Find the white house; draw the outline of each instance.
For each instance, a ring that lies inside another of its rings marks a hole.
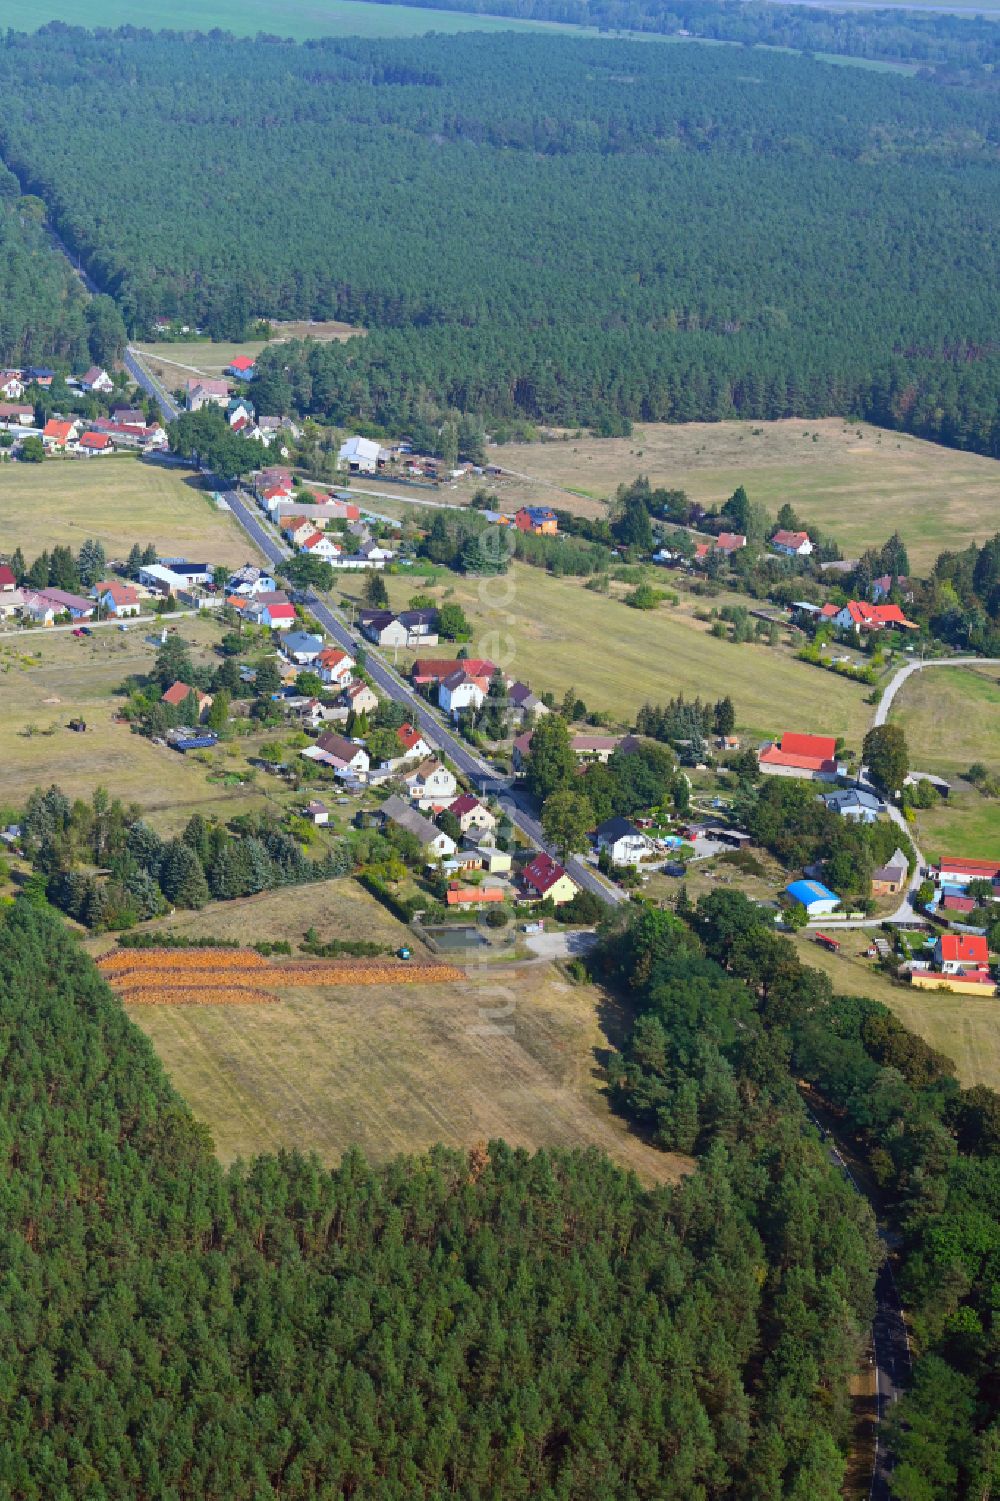
[[[614,816],[599,825],[596,832],[598,851],[607,851],[613,866],[638,866],[643,858],[650,853],[651,847],[649,839],[624,817]]]
[[[450,804],[448,809],[457,819],[464,835],[475,829],[491,833],[496,829],[497,819],[490,809],[471,793],[466,793],[461,795]]]
[[[304,553],[326,560],[338,558],[342,549],[334,543],[330,537],[319,531],[313,530],[298,542],[299,550]]]
[[[342,688],[349,682],[356,664],[354,657],[339,647],[331,646],[326,648],[318,655],[314,667],[323,682]]]
[[[481,707],[489,691],[489,677],[473,675],[460,666],[455,672],[440,681],[438,692],[438,706],[451,716],[456,716],[464,709]]]
[[[275,579],[265,570],[250,564],[246,564],[230,576],[227,586],[227,593],[251,597],[264,593],[274,593],[277,587]]]
[[[0,374],[0,393],[9,401],[16,401],[23,396],[25,385],[19,373],[8,371]]]
[[[320,736],[315,745],[306,749],[303,754],[332,766],[339,771],[349,771],[361,779],[367,774],[370,764],[370,759],[364,746],[352,741],[333,731],[329,731]]]
[[[306,807],[306,815],[315,826],[326,826],[329,822],[329,811],[326,805],[320,800],[311,800]]]
[[[372,540],[364,542],[358,549],[357,556],[370,565],[383,565],[393,559],[395,555],[394,551],[378,541]]]
[[[780,529],[771,537],[771,546],[777,552],[783,555],[793,557],[804,557],[809,555],[815,550],[807,532]]]
[[[96,366],[91,366],[80,380],[80,385],[84,391],[105,394],[110,393],[114,388],[112,379],[106,371]]]
[[[378,442],[355,435],[348,439],[341,445],[338,456],[338,468],[348,470],[353,473],[376,474],[380,462],[385,463],[385,454]]]
[[[382,817],[391,821],[417,838],[426,854],[441,858],[453,855],[457,847],[455,841],[397,795],[392,794],[379,809]]]
[[[318,658],[324,647],[323,639],[319,636],[301,631],[292,631],[283,640],[282,649],[286,657],[299,666],[311,665]]]
[[[197,411],[210,404],[225,409],[229,406],[230,388],[227,381],[219,379],[196,378],[186,381],[185,396],[186,407],[190,411]]]
[[[141,613],[141,602],[137,590],[133,587],[114,580],[109,580],[97,584],[92,591],[93,596],[98,602],[101,612],[106,616],[113,616],[117,618],[137,616]]]
[[[409,798],[422,809],[444,807],[455,799],[457,792],[457,782],[453,773],[433,756],[419,765],[404,778]]]
[[[873,794],[858,788],[851,788],[826,795],[822,799],[829,810],[850,821],[868,824],[876,822],[880,814],[885,811],[884,805],[878,797]]]

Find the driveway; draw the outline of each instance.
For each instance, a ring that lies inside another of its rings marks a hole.
[[[597,941],[596,931],[591,930],[558,931],[528,936],[526,940],[526,946],[536,957],[551,960],[571,958],[584,955],[592,949]]]

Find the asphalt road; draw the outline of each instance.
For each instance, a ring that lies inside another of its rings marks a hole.
[[[379,691],[404,707],[412,723],[417,724],[431,742],[442,748],[454,765],[478,791],[497,797],[512,823],[536,846],[554,855],[535,814],[533,802],[522,789],[510,786],[509,779],[456,735],[422,697],[366,642],[355,635],[324,599],[311,590],[305,597],[311,613],[337,643],[355,655],[360,647],[365,651],[366,669]],[[235,518],[271,563],[278,567],[290,554],[265,528],[252,501],[231,490],[222,492]],[[612,907],[627,901],[626,895],[578,858],[572,857],[566,862],[568,871],[578,886],[593,893]]]

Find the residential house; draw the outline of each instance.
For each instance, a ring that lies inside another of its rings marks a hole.
[[[195,695],[197,706],[197,711],[199,722],[204,716],[213,703],[213,696],[192,687],[179,680],[173,683],[161,696],[161,701],[177,709],[186,702],[191,694]]]
[[[448,805],[456,798],[457,782],[453,772],[432,756],[403,777],[409,798],[422,809],[432,808],[438,811]]]
[[[348,772],[360,780],[366,776],[370,765],[370,759],[364,746],[332,731],[328,731],[320,736],[315,745],[304,750],[303,755],[332,766],[339,772]]]
[[[481,707],[488,693],[492,674],[488,676],[470,671],[468,662],[459,664],[458,669],[440,682],[438,688],[438,706],[452,717],[457,717],[460,712],[469,708],[477,709]]]
[[[558,520],[555,513],[551,508],[539,506],[523,506],[514,514],[513,523],[518,530],[538,535],[555,535],[558,531]]]
[[[109,455],[114,453],[114,448],[111,436],[105,432],[89,431],[82,434],[75,446],[75,451],[86,456],[92,456]]]
[[[25,383],[18,371],[5,371],[0,374],[0,394],[9,401],[16,401],[24,395]]]
[[[259,608],[259,623],[270,629],[280,631],[288,631],[295,625],[297,617],[294,605],[290,602],[277,600],[273,601],[258,600],[257,604]]]
[[[55,371],[47,367],[29,367],[25,372],[25,376],[28,383],[37,385],[42,389],[49,389],[52,385],[55,375]]]
[[[829,810],[850,821],[867,824],[873,824],[885,810],[885,806],[876,795],[858,788],[849,788],[843,791],[839,791],[825,795],[822,799]]]
[[[323,639],[319,636],[301,631],[291,631],[282,641],[282,650],[286,657],[299,666],[311,665],[315,662],[324,648]]]
[[[375,540],[370,540],[365,542],[358,548],[356,556],[366,564],[377,568],[382,567],[394,558],[395,554],[393,550],[385,546],[382,542]]]
[[[234,432],[243,433],[248,436],[254,425],[254,410],[252,404],[243,397],[230,399],[226,409],[227,422]]]
[[[230,399],[230,386],[225,380],[199,377],[187,380],[185,390],[185,403],[188,410],[194,412],[208,405],[214,405],[224,410],[228,407]]]
[[[767,744],[758,753],[759,768],[763,774],[789,776],[809,780],[836,782],[846,769],[836,758],[836,737],[786,732],[779,741]]]
[[[248,355],[236,355],[225,369],[224,373],[243,380],[250,380],[254,378],[256,363],[255,358]]]
[[[436,645],[438,641],[438,612],[433,609],[416,609],[395,613],[389,610],[362,610],[359,616],[359,625],[363,634],[377,645],[390,648],[399,647],[403,648]]]
[[[952,894],[947,894],[941,899],[940,910],[950,914],[956,914],[948,920],[956,921],[962,916],[966,916],[974,911],[977,905],[976,900],[971,897]]]
[[[16,577],[11,567],[6,564],[0,564],[0,596],[6,593],[13,591],[17,588],[17,582]]]
[[[0,404],[0,427],[6,428],[23,427],[35,427],[34,410],[31,406],[15,403],[5,402]]]
[[[161,595],[176,594],[195,586],[212,584],[214,575],[213,567],[205,563],[191,563],[184,559],[166,558],[149,565],[143,565],[140,570],[138,582],[148,589]]]
[[[136,616],[141,613],[141,601],[138,592],[134,587],[115,580],[107,580],[97,584],[91,592],[104,614],[119,618]]]
[[[27,612],[28,595],[19,588],[0,590],[0,621],[6,621]],[[45,621],[46,625],[52,621]]]
[[[510,684],[508,688],[508,698],[510,706],[510,715],[513,722],[522,725],[530,725],[540,716],[549,712],[548,707],[532,691],[527,684],[517,681]]]
[[[52,418],[46,422],[41,434],[43,445],[47,451],[65,451],[68,447],[76,442],[81,432],[81,422],[74,420],[67,420]]]
[[[500,886],[468,886],[450,885],[446,892],[446,906],[473,910],[492,904],[502,903],[505,898],[505,890]]]
[[[715,539],[715,551],[721,553],[726,556],[730,556],[747,546],[747,537],[742,534],[737,534],[724,531],[719,533]]]
[[[989,972],[988,942],[986,937],[972,934],[947,933],[939,936],[935,943],[933,953],[935,965],[942,974],[962,975],[969,971]]]
[[[94,602],[75,594],[57,588],[45,587],[34,592],[33,598],[47,602],[54,610],[56,616],[67,614],[74,620],[88,620],[94,615],[96,606]]]
[[[904,853],[898,847],[885,865],[875,870],[872,876],[872,896],[894,896],[900,894],[906,886],[908,874],[908,862]]]
[[[582,764],[594,762],[607,763],[616,751],[626,754],[636,749],[642,743],[636,735],[616,736],[604,736],[579,733],[571,736],[570,743],[577,760]],[[513,740],[513,762],[515,773],[523,770],[530,752],[533,733],[527,730]]]
[[[396,731],[401,749],[400,760],[407,760],[415,758],[424,759],[432,755],[432,747],[426,739],[420,729],[409,723],[404,723]]]
[[[638,866],[651,851],[651,840],[626,819],[615,815],[598,825],[596,834],[598,852],[606,851],[614,866]]]
[[[282,518],[280,524],[280,530],[292,546],[298,548],[306,537],[313,535],[316,529],[312,523],[300,515],[292,515]]]
[[[887,601],[894,588],[905,603],[912,603],[914,596],[913,582],[909,577],[900,575],[894,578],[892,574],[885,574],[872,581],[870,592],[872,602],[878,604]]]
[[[947,799],[951,791],[951,784],[945,779],[937,775],[919,771],[910,771],[904,779],[903,786],[914,786],[922,782],[929,783],[942,798]]]
[[[367,474],[375,474],[380,466],[387,461],[388,456],[377,441],[353,435],[341,445],[338,455],[338,468],[354,473]]]
[[[835,625],[840,629],[858,632],[879,630],[889,628],[916,630],[919,626],[906,618],[899,606],[894,604],[871,604],[864,601],[850,600],[833,618]]]
[[[114,388],[114,384],[109,374],[98,366],[91,366],[81,379],[80,384],[84,391],[90,393],[109,394]]]
[[[47,627],[53,624],[59,611],[52,603],[39,594],[29,590],[24,592],[23,599],[22,613],[29,619],[36,623]]]
[[[474,829],[491,832],[497,828],[497,819],[493,812],[471,793],[464,793],[448,805],[448,811],[456,817],[464,835]]]
[[[417,659],[412,667],[411,677],[414,685],[419,689],[438,684],[461,668],[476,677],[492,678],[497,669],[495,664],[488,659],[477,659],[469,658],[462,660],[452,657],[444,659]]]
[[[378,707],[379,701],[377,695],[365,681],[348,684],[342,695],[342,700],[348,709],[356,714],[365,715],[373,713]]]
[[[326,826],[329,822],[329,811],[325,803],[320,800],[311,800],[306,807],[306,815],[315,826]]]
[[[320,652],[314,664],[315,669],[323,682],[343,689],[349,682],[356,664],[354,658],[340,647],[328,646]]]
[[[253,597],[276,591],[276,581],[270,573],[254,565],[248,563],[231,575],[226,586],[231,593]]]
[[[577,888],[565,868],[546,853],[541,851],[520,872],[519,881],[525,898],[529,900],[551,900],[554,905],[560,905],[572,900],[576,896]]]
[[[840,899],[836,894],[816,879],[804,879],[790,883],[785,889],[787,895],[795,902],[804,907],[810,919],[831,914],[840,906]]]
[[[291,495],[293,487],[293,478],[291,469],[280,466],[268,466],[258,471],[254,476],[253,485],[255,493],[260,496],[266,491],[274,489],[283,492],[287,497]]]
[[[111,416],[115,423],[125,426],[143,426],[147,423],[145,414],[141,409],[120,406],[113,408]]]
[[[960,857],[942,857],[938,864],[938,878],[941,883],[964,888],[973,880],[986,880],[997,886],[1000,882],[1000,861],[992,860],[969,859]]]
[[[312,556],[328,561],[338,558],[342,550],[331,538],[321,531],[311,529],[306,535],[296,538],[296,544],[300,551]]]
[[[771,547],[780,554],[791,557],[805,557],[810,555],[814,549],[808,532],[779,529],[773,535],[770,540]]]
[[[379,815],[415,836],[421,845],[426,855],[442,858],[455,854],[456,844],[452,839],[401,797],[393,794],[384,802],[379,810]]]

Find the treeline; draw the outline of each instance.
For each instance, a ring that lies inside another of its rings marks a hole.
[[[3,1462],[10,1489],[27,1499],[99,1491],[111,1501],[146,1495],[303,1498],[324,1494],[391,1497],[573,1497],[575,1501],[654,1501],[666,1494],[838,1501],[849,1383],[871,1310],[875,1242],[870,1216],[804,1133],[793,1089],[741,985],[731,991],[749,1023],[704,1163],[676,1188],[647,1190],[597,1152],[516,1151],[497,1141],[466,1155],[441,1148],[376,1169],[351,1151],[334,1171],[289,1152],[222,1169],[152,1050],[54,914],[19,900],[1,925],[0,1110],[12,1147],[2,1155],[0,1326],[4,1329]],[[707,1033],[690,1039],[700,1058],[720,1051]]]
[[[368,327],[366,339],[272,345],[262,354],[254,397],[260,408],[400,431],[419,422],[534,420],[626,432],[629,422],[854,414],[954,445],[1000,454],[998,291],[991,206],[996,190],[996,124],[990,96],[862,69],[839,69],[780,53],[716,47],[662,47],[518,35],[292,44],[135,33],[96,36],[55,27],[30,38],[7,33],[0,47],[0,148],[23,180],[45,198],[61,235],[118,303],[131,330],[147,331],[157,316],[179,316],[222,337],[240,337],[258,316],[340,318]],[[262,159],[293,162],[299,191],[289,199],[281,174],[260,172]],[[204,193],[204,184],[225,173],[227,193]]]
[[[500,526],[490,522],[476,508],[446,513],[438,510],[423,518],[427,528],[418,552],[429,561],[464,573],[492,575],[505,573],[513,560],[523,561],[559,576],[587,577],[607,571],[613,559],[610,549],[601,543],[570,535],[552,536],[523,532],[512,526]]]
[[[915,1380],[895,1419],[893,1495],[903,1501],[980,1501],[999,1484],[1000,1401],[996,1383],[997,1317],[995,1283],[1000,1243],[1000,1096],[985,1087],[960,1088],[951,1062],[901,1025],[883,1005],[860,997],[834,997],[827,977],[801,963],[790,941],[775,932],[770,914],[739,893],[719,892],[701,898],[685,924],[661,912],[637,914],[605,943],[600,964],[634,989],[640,1011],[613,1083],[621,1107],[646,1125],[665,1148],[705,1151],[732,1140],[767,1107],[788,1072],[813,1084],[835,1113],[880,1189],[888,1220],[901,1232],[900,1286],[916,1337]],[[814,1223],[809,1185],[792,1182],[784,1205],[807,1238]],[[815,1324],[802,1318],[804,1360]],[[790,1082],[781,1109],[794,1114]]]
[[[610,32],[637,31],[778,47],[868,59],[908,60],[936,66],[945,81],[960,81],[967,69],[972,80],[988,80],[988,72],[1000,59],[1000,45],[993,22],[982,16],[917,15],[890,8],[845,14],[808,7],[712,0],[669,1],[659,0],[440,0],[401,0],[410,5],[591,27]]]
[[[122,929],[163,914],[170,905],[197,911],[211,899],[235,899],[279,886],[345,875],[353,866],[349,851],[337,849],[322,859],[310,860],[292,835],[265,813],[238,815],[226,826],[192,815],[181,835],[165,841],[144,821],[137,807],[126,807],[99,787],[89,804],[79,799],[72,803],[57,786],[31,793],[22,818],[22,843],[35,871],[29,889],[94,931]]]

